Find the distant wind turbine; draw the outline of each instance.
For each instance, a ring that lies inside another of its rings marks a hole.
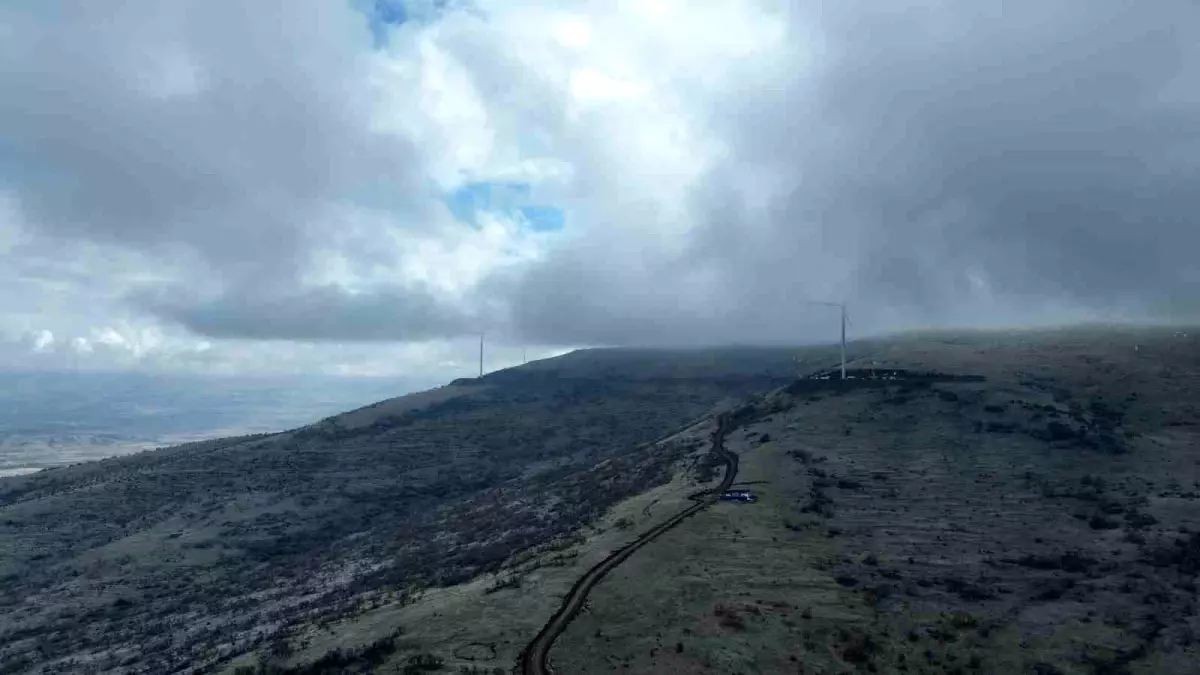
[[[848,318],[846,307],[844,302],[837,302],[819,301],[811,300],[810,303],[815,304],[838,307],[840,311],[840,334],[841,338],[840,342],[841,364],[840,368],[841,372],[841,379],[846,379],[846,329]]]

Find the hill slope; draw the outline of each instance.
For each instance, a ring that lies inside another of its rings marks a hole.
[[[739,455],[738,485],[759,495],[757,504],[715,503],[644,546],[601,581],[549,653],[558,672],[742,672],[1121,673],[1196,672],[1196,581],[1200,568],[1200,414],[1200,339],[1173,329],[1093,328],[1061,331],[914,335],[854,346],[858,380],[793,378],[831,365],[836,350],[611,350],[582,352],[356,410],[292,432],[178,448],[0,482],[0,562],[4,567],[0,658],[12,668],[43,666],[68,671],[414,672],[435,665],[464,672],[506,672],[584,571],[693,503],[689,498],[718,480],[707,444],[716,410],[741,411],[725,448]],[[872,378],[900,368],[899,380]]]
[[[1200,566],[1200,340],[1168,331],[1108,331],[933,337],[887,346],[872,358],[883,366],[987,376],[984,381],[799,382],[776,394],[726,445],[741,456],[740,480],[761,497],[756,505],[723,503],[668,533],[596,589],[592,611],[580,617],[560,640],[551,657],[564,673],[610,672],[749,673],[1200,673],[1196,584]]]
[[[549,653],[557,672],[714,673],[1197,673],[1196,575],[1200,572],[1200,457],[1200,340],[1168,329],[1125,329],[911,336],[874,344],[858,377],[902,367],[901,379],[799,380],[735,406],[748,412],[725,446],[740,456],[737,486],[757,493],[757,504],[716,503],[642,547],[589,592],[586,610],[573,620]],[[656,456],[670,459],[671,481],[620,502],[574,537],[515,556],[495,572],[462,585],[368,608],[325,625],[298,630],[248,661],[301,671],[311,666],[369,668],[371,653],[381,669],[415,667],[425,658],[463,672],[508,672],[577,579],[595,564],[692,504],[688,496],[715,483],[701,443],[714,430],[710,419],[656,446]],[[952,377],[913,378],[930,370]]]
[[[590,350],[381,403],[285,433],[192,444],[0,481],[0,670],[164,672],[211,669],[293,627],[358,610],[365,603],[398,602],[420,589],[455,584],[497,567],[514,552],[573,532],[620,500],[670,480],[673,456],[654,453],[643,445],[706,413],[718,401],[778,386],[794,373],[796,350],[731,349],[679,351]],[[810,349],[811,358],[827,364],[832,351]]]

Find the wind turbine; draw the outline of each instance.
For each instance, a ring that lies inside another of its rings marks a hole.
[[[848,318],[846,307],[844,302],[835,302],[809,300],[809,303],[838,307],[840,311],[840,345],[841,363],[840,367],[841,375],[841,379],[846,379],[846,329]]]
[[[479,377],[481,378],[483,374],[484,343],[484,333],[480,332],[480,337],[479,364]]]

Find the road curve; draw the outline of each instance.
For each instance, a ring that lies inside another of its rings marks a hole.
[[[646,532],[630,543],[617,550],[592,567],[575,582],[557,611],[521,653],[519,658],[520,672],[524,675],[550,675],[551,671],[548,662],[549,652],[554,642],[581,610],[591,589],[608,573],[630,557],[634,552],[708,505],[714,503],[733,483],[738,471],[738,456],[724,449],[724,440],[730,429],[732,423],[727,415],[722,414],[717,417],[718,426],[712,436],[712,450],[727,466],[721,485],[713,490],[708,490],[689,496],[697,502]]]

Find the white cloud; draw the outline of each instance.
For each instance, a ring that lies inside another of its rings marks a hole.
[[[0,8],[0,101],[0,164],[0,367],[20,365],[33,348],[39,365],[157,369],[376,372],[469,367],[456,334],[483,326],[501,342],[581,343],[665,340],[789,339],[827,334],[794,304],[805,297],[849,299],[874,328],[923,321],[985,322],[1147,307],[1160,297],[1194,311],[1196,228],[1191,228],[1195,106],[1195,10],[1168,2],[1157,13],[1057,2],[1000,15],[953,3],[787,3],[768,0],[474,1],[470,9],[408,6],[416,20],[391,28],[387,48],[376,50],[366,19],[348,3],[250,4],[219,0],[202,3],[9,4]],[[472,227],[456,221],[444,202],[448,192],[481,180],[530,183],[530,200],[570,213],[562,233],[532,233],[516,213],[483,213]],[[1117,253],[1132,257],[1127,276],[1113,274]]]
[[[580,69],[572,73],[571,79],[570,90],[575,99],[585,102],[595,102],[636,98],[648,94],[650,90],[649,85],[633,80],[622,79],[592,69]]]
[[[438,28],[432,28],[400,44],[391,54],[372,58],[371,84],[380,103],[373,114],[372,127],[377,131],[400,134],[418,140],[429,177],[444,190],[451,190],[462,182],[464,174],[473,172],[486,163],[495,150],[495,133],[488,113],[473,86],[469,73],[462,64],[449,57],[437,42]]]
[[[592,43],[592,33],[590,24],[586,18],[572,15],[566,15],[555,20],[551,33],[556,40],[565,47],[578,50],[586,48]]]
[[[90,354],[94,352],[94,349],[90,341],[81,337],[73,337],[71,343],[71,347],[77,354]]]
[[[35,332],[32,336],[32,350],[36,353],[44,353],[50,350],[53,346],[55,342],[55,338],[52,332],[48,330],[43,329]]]

